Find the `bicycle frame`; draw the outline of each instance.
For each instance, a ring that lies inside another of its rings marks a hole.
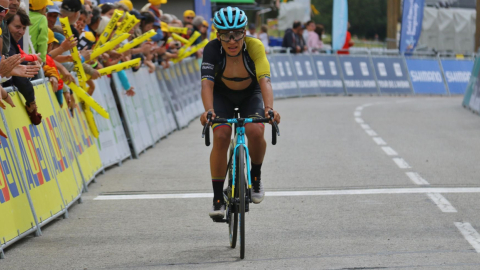
[[[236,133],[235,135],[236,141],[234,149],[233,157],[232,186],[232,190],[231,194],[233,199],[235,188],[236,163],[237,150],[240,145],[243,145],[245,152],[246,157],[245,162],[247,166],[248,189],[251,189],[251,185],[250,166],[250,161],[249,150],[245,142],[245,123],[252,123],[252,118],[247,118],[245,119],[228,119],[227,121],[230,123],[240,125],[236,127]]]

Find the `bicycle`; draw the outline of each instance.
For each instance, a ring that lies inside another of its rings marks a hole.
[[[228,183],[226,190],[224,190],[224,201],[226,205],[225,209],[226,213],[225,218],[219,219],[213,219],[214,222],[224,222],[228,224],[229,228],[229,233],[230,247],[235,249],[237,240],[237,233],[240,229],[240,258],[244,260],[245,248],[245,212],[249,212],[249,203],[251,203],[251,183],[250,170],[249,153],[248,148],[245,143],[245,123],[266,123],[270,122],[273,124],[272,131],[272,144],[276,146],[276,135],[280,136],[278,125],[274,120],[274,115],[272,110],[268,111],[270,118],[239,118],[239,113],[237,109],[235,112],[235,118],[229,119],[211,119],[213,113],[209,112],[207,115],[207,122],[203,129],[202,136],[205,140],[206,147],[210,145],[210,137],[209,127],[210,123],[228,123],[235,124],[235,133],[234,137],[231,141],[229,149],[229,159],[227,167]],[[245,181],[246,174],[248,182]],[[236,183],[237,178],[239,183]]]

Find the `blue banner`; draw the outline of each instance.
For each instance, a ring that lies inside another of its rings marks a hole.
[[[423,59],[406,59],[407,66],[411,80],[414,91],[417,94],[447,94],[444,82],[438,61],[439,60]]]
[[[374,67],[378,85],[382,94],[412,94],[413,92],[409,81],[407,68],[404,63],[403,58],[399,57],[372,57],[372,60]]]
[[[270,65],[271,74],[271,78],[273,93],[275,98],[282,97],[290,97],[299,96],[300,94],[298,90],[298,87],[295,74],[293,72],[293,68],[291,65],[290,56],[286,54],[282,54],[278,55],[267,55]]]
[[[331,55],[312,55],[313,60],[320,89],[320,93],[325,94],[345,94],[344,87],[341,76],[340,70],[337,66],[337,56]]]
[[[473,60],[465,60],[445,59],[440,61],[441,62],[448,87],[450,94],[464,94],[468,84],[471,74],[473,68],[474,62]]]
[[[195,11],[194,9],[196,17],[197,16],[201,16],[210,24],[208,25],[211,26],[211,20],[212,16],[211,5],[211,1],[209,0],[195,0],[194,3]],[[210,27],[209,27],[207,33],[207,37],[209,36],[211,29],[211,27]]]
[[[333,3],[333,19],[332,26],[333,24],[332,35],[332,48],[334,51],[342,49],[345,42],[348,24],[348,5],[347,0],[334,0]]]
[[[307,55],[296,55],[293,59],[294,70],[296,74],[298,85],[302,96],[309,95],[316,95],[320,94],[319,84],[318,83],[317,77],[312,66],[311,56]]]
[[[378,89],[375,80],[374,76],[374,72],[371,67],[369,58],[366,56],[339,56],[340,61],[342,69],[344,82],[347,94],[378,94]]]
[[[403,0],[403,12],[401,28],[400,42],[399,46],[400,52],[405,53],[413,52],[416,46],[421,33],[422,27],[424,4],[424,0]]]

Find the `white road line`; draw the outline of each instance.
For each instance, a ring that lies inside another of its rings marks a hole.
[[[360,117],[361,115],[361,111],[355,111],[354,114],[355,117]]]
[[[409,164],[402,158],[393,158],[393,161],[396,163],[399,168],[404,169],[411,168]]]
[[[371,136],[378,136],[378,135],[375,131],[371,130],[365,130],[366,133]]]
[[[371,129],[369,125],[365,124],[361,124],[361,127],[364,129]]]
[[[445,197],[438,193],[427,193],[427,196],[439,207],[442,212],[453,213],[455,212],[456,213],[457,211]]]
[[[380,137],[374,137],[373,139],[377,144],[378,145],[386,145],[386,142]]]
[[[397,152],[390,147],[386,146],[384,147],[382,147],[382,149],[387,155],[392,156],[397,156],[398,154]]]
[[[316,196],[339,195],[372,195],[395,194],[417,194],[440,193],[480,193],[480,188],[468,188],[463,187],[459,188],[408,188],[386,189],[370,189],[336,190],[297,191],[269,191],[265,192],[266,196],[272,197],[291,196]],[[198,198],[211,198],[214,193],[188,193],[184,194],[148,194],[126,195],[102,195],[98,196],[93,200],[123,200],[146,199],[175,199]]]
[[[355,120],[357,123],[364,123],[364,120],[362,118],[356,117]]]
[[[361,106],[359,106],[355,109],[358,111],[362,111],[363,109],[363,107]]]
[[[454,224],[460,231],[464,237],[472,246],[476,251],[478,253],[480,253],[480,236],[476,230],[472,227],[470,223],[455,222]]]
[[[430,185],[425,179],[421,177],[418,173],[414,172],[406,172],[406,174],[412,181],[413,182],[418,185]]]

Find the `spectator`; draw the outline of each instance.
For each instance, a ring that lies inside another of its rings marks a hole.
[[[49,80],[52,85],[52,89],[56,97],[60,107],[63,107],[63,80],[61,79],[54,60],[48,53],[46,57],[46,62],[43,68],[45,76]],[[48,35],[48,48],[47,50],[49,53],[57,47],[61,46],[59,42],[55,37],[53,31],[49,29]]]
[[[262,25],[260,29],[260,34],[259,32],[258,37],[262,42],[265,48],[266,52],[270,51],[269,50],[269,44],[268,29],[267,25]]]
[[[161,4],[167,4],[167,0],[149,0],[149,3],[144,6],[141,10],[141,12],[150,12],[157,18],[161,18],[161,12],[160,7],[161,9]]]
[[[78,40],[79,40],[79,33],[74,26],[78,19],[80,15],[80,10],[82,9],[82,5],[80,1],[81,0],[63,0],[60,10],[60,17],[63,18],[67,17],[69,21],[73,36]]]
[[[99,7],[101,8],[101,12],[102,16],[105,16],[111,18],[113,16],[115,9],[114,4],[107,2],[108,3],[101,4]]]
[[[198,31],[200,33],[205,32],[207,29],[204,25],[203,23],[204,19],[202,16],[196,16],[193,20],[192,22],[194,31]],[[202,40],[202,38],[200,37],[192,44],[195,45],[199,44]]]
[[[192,24],[192,22],[195,17],[195,12],[192,10],[186,10],[183,14],[184,19],[183,22],[184,25],[188,24]]]
[[[314,21],[310,20],[305,25],[305,31],[303,31],[303,37],[304,41],[308,44],[308,38],[310,33],[314,31],[316,26]]]
[[[52,5],[47,6],[48,9],[47,14],[48,28],[51,29],[54,27],[57,22],[60,12],[60,10],[58,6],[58,2],[54,2],[54,4]]]
[[[305,42],[303,39],[302,35],[302,31],[303,31],[301,23],[297,21],[296,20],[293,24],[293,28],[291,29],[287,29],[285,32],[284,39],[283,37],[282,47],[289,48],[291,48],[291,52],[294,53],[300,53],[306,50]]]
[[[122,2],[118,2],[114,4],[114,8],[120,10],[124,12],[128,12],[130,11],[129,7],[124,3]]]
[[[95,32],[99,27],[101,20],[102,20],[101,15],[101,9],[97,7],[93,7],[92,10],[92,16],[88,25],[90,31]]]
[[[203,40],[207,38],[207,31],[209,26],[207,21],[205,20],[203,20],[203,26],[201,30],[201,40]]]
[[[255,36],[256,29],[255,24],[251,23],[250,25],[249,23],[248,31],[247,29],[246,35],[255,37],[256,35]]]
[[[35,100],[35,94],[33,86],[27,77],[32,77],[38,73],[39,66],[35,65],[30,67],[25,72],[24,77],[12,76],[12,79],[5,84],[8,86],[13,85],[17,87],[19,91],[24,97],[26,101],[25,107],[28,115],[31,121],[34,125],[40,125],[42,117],[41,114],[37,112],[37,106]],[[30,25],[30,20],[28,15],[22,10],[18,9],[16,13],[7,20],[5,24],[6,24],[9,30],[10,42],[9,55],[15,55],[23,53],[17,42],[22,38],[26,31],[26,27]],[[38,55],[25,55],[25,60],[34,61],[38,59]],[[33,75],[31,68],[35,68]]]
[[[349,51],[348,51],[350,47],[354,46],[354,42],[352,41],[351,40],[351,33],[347,30],[350,28],[350,24],[348,21],[348,24],[347,29],[345,42],[342,48],[342,51],[337,51],[338,54],[349,54]]]
[[[45,62],[46,58],[48,38],[48,23],[46,15],[45,17],[47,6],[48,0],[30,0],[30,10],[29,15],[31,24],[32,24],[29,28],[30,39],[33,45],[34,52],[40,53],[40,55],[42,62]]]
[[[128,7],[127,11],[132,11],[133,9],[133,5],[131,1],[129,0],[122,0],[117,3],[119,3],[123,4]]]
[[[323,47],[323,43],[321,40],[321,36],[323,35],[323,31],[324,31],[323,25],[319,24],[317,24],[315,28],[315,31],[310,32],[308,36],[307,46],[311,52],[314,51],[318,51],[322,49]]]

